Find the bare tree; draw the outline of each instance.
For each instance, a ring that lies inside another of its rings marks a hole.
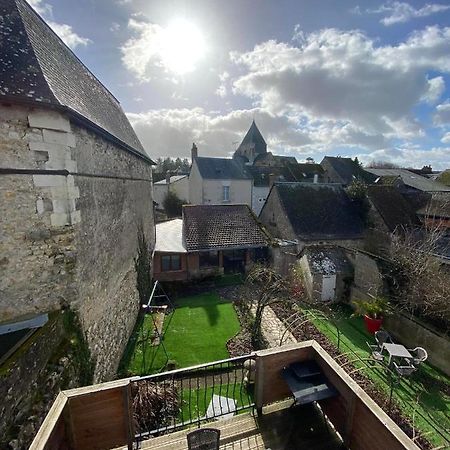
[[[370,162],[364,167],[368,168],[387,169],[399,168],[400,167],[396,164],[388,161],[379,160],[377,161],[375,160]]]
[[[441,260],[437,254],[443,233],[438,226],[429,226],[426,230],[420,233],[413,231],[393,234],[390,259],[393,263],[394,296],[398,304],[411,312],[418,313],[445,324],[447,331],[450,327],[450,275],[448,266],[443,265]]]
[[[280,275],[270,268],[260,265],[255,265],[247,276],[246,282],[255,288],[255,298],[256,302],[255,309],[255,317],[252,329],[252,345],[257,349],[262,339],[261,325],[263,314],[266,307],[277,302],[285,301],[288,297],[289,291],[288,282]]]

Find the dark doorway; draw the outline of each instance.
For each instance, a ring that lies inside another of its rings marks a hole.
[[[231,273],[245,273],[245,268],[246,250],[238,249],[240,250],[223,250],[223,261],[224,273],[228,274]]]

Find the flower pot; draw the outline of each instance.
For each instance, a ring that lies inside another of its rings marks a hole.
[[[369,333],[373,334],[380,329],[383,321],[383,318],[378,319],[372,318],[366,315],[364,315],[364,319],[366,327]]]

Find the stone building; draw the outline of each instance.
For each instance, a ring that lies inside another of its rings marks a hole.
[[[259,216],[259,220],[275,238],[296,242],[298,253],[307,245],[339,245],[345,247],[359,247],[363,244],[364,230],[364,224],[358,207],[347,195],[341,185],[337,184],[315,183],[275,183],[272,187],[266,202]]]
[[[0,7],[0,256],[0,323],[11,323],[69,306],[77,312],[95,365],[94,380],[104,380],[114,377],[122,354],[137,317],[139,302],[133,258],[137,253],[139,231],[144,232],[150,253],[154,246],[151,161],[135,134],[118,101],[82,63],[24,0],[0,0]]]

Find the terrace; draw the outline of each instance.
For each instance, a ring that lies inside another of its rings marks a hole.
[[[65,449],[77,450],[88,449],[186,449],[186,434],[191,429],[205,426],[221,429],[220,449],[303,449],[377,449],[381,448],[418,450],[417,446],[402,431],[315,341],[306,341],[301,343],[255,352],[250,355],[143,377],[128,378],[98,385],[61,392],[49,412],[31,446],[30,450]],[[283,369],[296,362],[303,363],[314,361],[337,395],[292,407],[291,392],[283,377]],[[214,395],[227,398],[220,402],[211,407],[210,400]]]

